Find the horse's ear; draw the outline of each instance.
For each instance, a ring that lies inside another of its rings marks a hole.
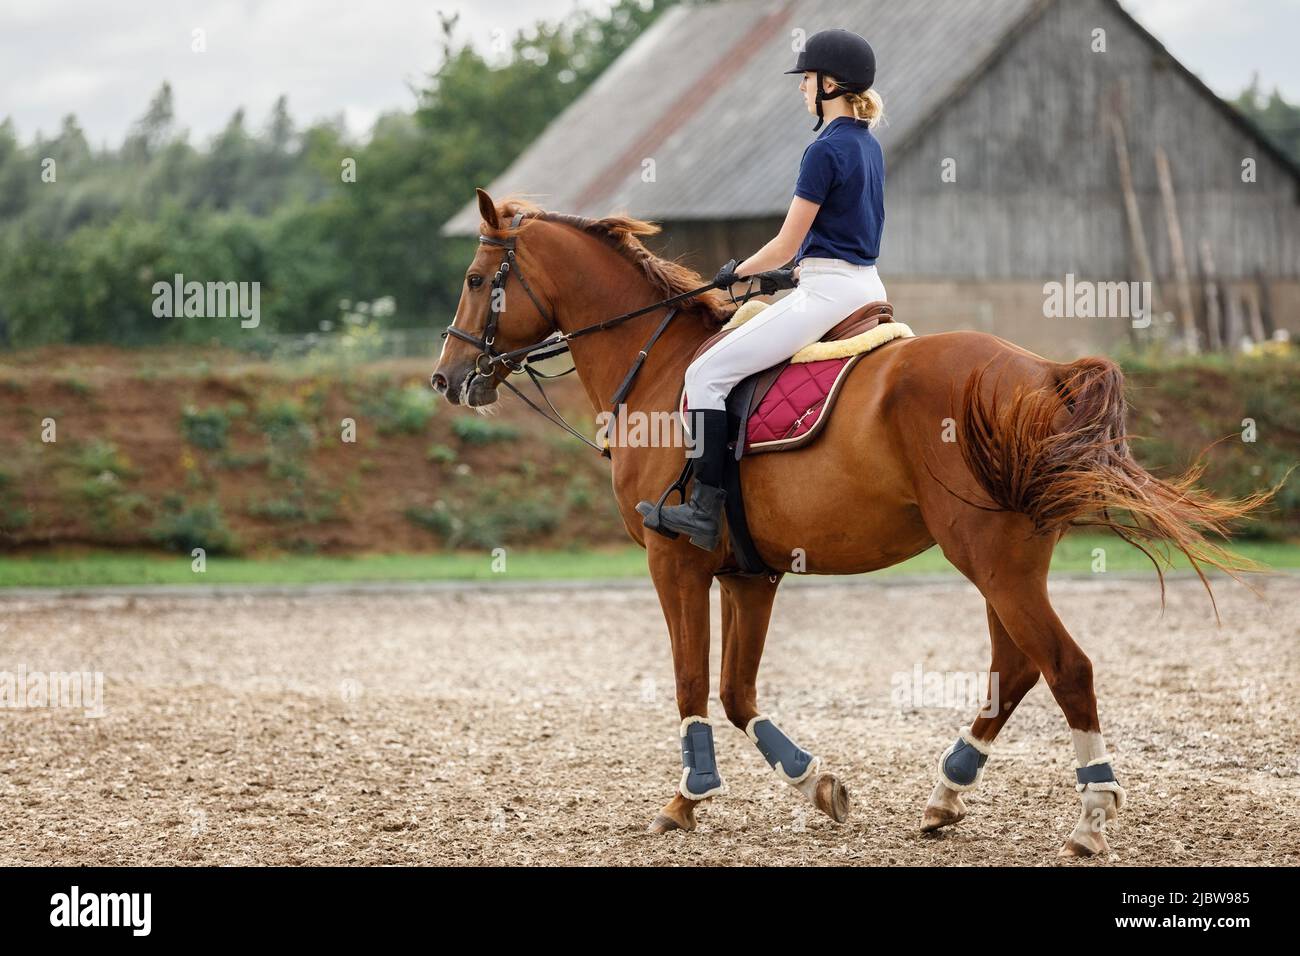
[[[485,190],[476,187],[476,192],[478,199],[479,207],[482,218],[490,228],[497,229],[500,225],[494,201]]]

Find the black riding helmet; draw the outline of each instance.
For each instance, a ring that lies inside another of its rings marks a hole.
[[[862,93],[874,84],[876,68],[875,54],[871,46],[862,36],[844,29],[833,29],[818,32],[809,37],[799,55],[794,69],[785,72],[789,74],[799,74],[809,71],[817,72],[817,87],[816,102],[818,121],[813,131],[819,130],[823,124],[822,100],[838,97],[844,92]],[[826,95],[823,90],[823,75],[829,75],[839,82],[843,88]]]

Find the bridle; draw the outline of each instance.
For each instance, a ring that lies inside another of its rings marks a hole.
[[[537,349],[542,343],[505,353],[496,350],[495,343],[504,297],[504,288],[512,271],[538,311],[551,327],[553,333],[563,335],[551,314],[543,305],[519,269],[516,258],[516,234],[502,239],[479,234],[478,243],[503,247],[505,251],[501,262],[491,282],[489,313],[482,338],[475,336],[452,325],[441,335],[445,339],[449,334],[477,347],[481,351],[475,362],[475,372],[485,377],[491,375],[495,364],[502,363],[513,372],[523,371],[523,363],[513,361],[515,355],[524,355]],[[517,213],[511,223],[511,229],[517,229],[524,214]]]
[[[597,445],[567,422],[548,397],[540,380],[559,378],[576,370],[576,365],[559,374],[545,374],[532,367],[531,363],[555,357],[570,351],[569,343],[574,339],[609,329],[656,310],[666,308],[668,312],[642,348],[611,401],[613,413],[608,427],[611,431],[620,409],[650,351],[679,311],[677,304],[716,288],[713,283],[567,333],[563,332],[527,281],[519,267],[516,255],[518,229],[525,215],[517,211],[510,224],[512,234],[505,239],[479,234],[478,243],[504,248],[503,258],[491,281],[489,314],[481,337],[450,325],[440,336],[444,339],[450,335],[472,345],[479,350],[472,374],[490,378],[499,364],[512,373],[527,373],[552,414],[548,414],[504,377],[500,382],[544,418],[564,429],[607,458],[611,456],[609,446]],[[495,343],[504,304],[504,288],[513,273],[538,311],[552,328],[547,337],[530,345],[507,351],[497,350]],[[757,295],[770,293],[763,282],[756,292],[751,281],[749,289],[740,296],[732,295],[732,301],[738,305]]]

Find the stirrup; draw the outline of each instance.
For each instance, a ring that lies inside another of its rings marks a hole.
[[[680,503],[686,503],[686,485],[692,470],[693,460],[688,459],[677,479],[665,490],[656,503],[652,505],[647,502],[641,502],[636,505],[636,509],[643,517],[643,525],[670,539],[679,538],[679,533],[662,526],[662,509],[670,494],[674,491],[678,492]]]

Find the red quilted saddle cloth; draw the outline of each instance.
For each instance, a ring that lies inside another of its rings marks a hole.
[[[748,454],[800,445],[815,429],[841,385],[850,365],[862,355],[809,362],[787,364],[749,416],[746,430],[744,454]],[[684,414],[688,409],[687,397],[683,391],[681,406]]]
[[[797,438],[814,429],[826,405],[827,399],[849,361],[848,357],[788,365],[773,384],[749,419],[746,434],[746,451],[750,451],[752,445]]]

